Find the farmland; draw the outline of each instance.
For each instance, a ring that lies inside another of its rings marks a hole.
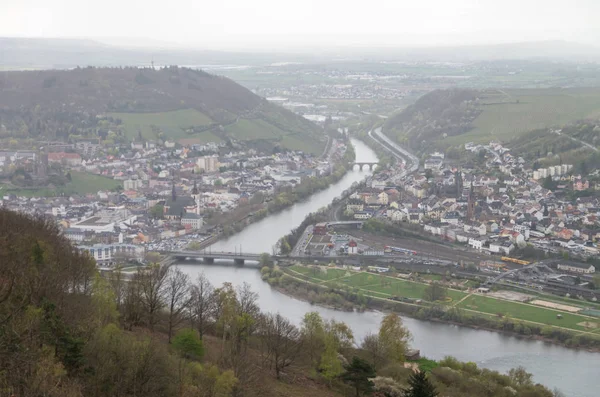
[[[167,112],[147,113],[109,113],[108,116],[122,120],[124,132],[128,139],[132,140],[138,137],[138,131],[140,131],[143,138],[151,140],[157,139],[157,133],[152,129],[155,128],[164,132],[165,138],[177,140],[182,138],[191,137],[195,135],[189,135],[183,130],[187,128],[209,125],[213,122],[208,116],[194,109],[185,109]]]
[[[600,117],[600,89],[590,88],[579,88],[577,89],[541,89],[496,91],[485,95],[481,106],[482,112],[473,122],[473,129],[466,133],[444,140],[444,144],[457,144],[472,141],[485,144],[494,138],[505,142],[521,134],[532,130],[554,126],[561,126],[582,119]]]

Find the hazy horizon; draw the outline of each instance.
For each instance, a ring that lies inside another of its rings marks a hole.
[[[593,0],[576,0],[567,5],[558,0],[549,0],[545,2],[509,0],[501,3],[489,0],[476,1],[462,0],[451,2],[440,0],[424,0],[417,4],[402,1],[372,0],[368,4],[338,0],[308,0],[304,2],[284,2],[273,0],[257,0],[251,3],[240,0],[226,0],[219,3],[207,3],[190,0],[173,0],[168,3],[136,0],[123,1],[111,0],[90,4],[75,0],[55,0],[50,3],[40,0],[4,0],[0,6],[0,36],[15,37],[91,39],[113,45],[127,46],[232,50],[268,50],[335,47],[397,47],[401,48],[461,46],[549,41],[564,41],[592,45],[600,41],[600,28],[593,17],[600,14],[600,3]]]

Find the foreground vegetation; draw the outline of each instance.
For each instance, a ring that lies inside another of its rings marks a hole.
[[[202,274],[194,281],[177,268],[154,264],[127,277],[117,271],[105,278],[99,277],[93,260],[74,249],[49,219],[30,217],[0,209],[0,238],[8,243],[0,246],[0,369],[0,390],[3,395],[63,397],[94,396],[315,396],[371,395],[400,396],[505,396],[552,397],[552,392],[540,385],[534,385],[529,374],[519,367],[506,375],[478,368],[474,363],[462,364],[451,358],[442,361],[420,360],[423,372],[416,372],[404,366],[410,335],[397,315],[389,314],[382,322],[378,332],[365,338],[357,349],[352,332],[344,323],[323,319],[316,313],[307,313],[298,327],[279,314],[262,313],[257,305],[257,296],[246,284],[235,288],[228,282],[215,289]]]

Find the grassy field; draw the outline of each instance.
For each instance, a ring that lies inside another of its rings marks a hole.
[[[309,277],[311,282],[318,282],[333,288],[343,288],[347,286],[361,289],[382,297],[390,297],[394,296],[411,298],[416,299],[422,299],[425,289],[427,285],[422,283],[414,282],[377,274],[363,272],[357,273],[339,269],[327,269],[327,273],[320,270],[301,266],[294,266],[290,269]],[[449,290],[447,295],[454,301],[460,300],[467,295],[461,291]]]
[[[527,304],[520,303],[491,298],[478,295],[472,295],[458,305],[459,308],[474,310],[490,314],[497,314],[508,315],[512,318],[563,327],[582,331],[587,329],[578,324],[585,321],[595,321],[583,316],[566,312],[542,308]],[[557,314],[561,314],[563,318],[558,320]]]
[[[87,194],[94,194],[102,190],[112,190],[118,186],[122,186],[122,182],[113,179],[98,175],[83,172],[71,171],[72,181],[65,186],[58,187],[54,189],[45,188],[33,189],[10,189],[7,185],[2,189],[0,193],[10,193],[18,196],[35,197],[52,196],[78,194],[82,195]]]
[[[600,88],[584,88],[564,89],[554,88],[552,89],[502,90],[488,94],[483,100],[482,112],[474,121],[475,128],[467,133],[448,138],[442,141],[446,145],[460,144],[472,141],[485,144],[494,138],[505,142],[522,133],[545,127],[560,126],[582,119],[600,116]]]
[[[260,119],[240,119],[237,123],[227,126],[225,129],[228,135],[235,139],[240,140],[273,139],[286,134],[286,132]]]
[[[447,304],[454,305],[459,308],[478,312],[485,316],[496,316],[500,314],[515,319],[556,326],[579,331],[596,331],[600,332],[600,328],[595,329],[589,329],[579,324],[586,321],[600,323],[600,320],[563,311],[549,309],[538,306],[478,295],[468,295],[464,292],[456,290],[448,290]],[[325,271],[321,269],[302,266],[292,266],[289,270],[304,275],[311,282],[338,289],[343,289],[350,287],[358,289],[367,295],[381,298],[402,297],[417,299],[423,299],[424,294],[427,284],[405,280],[388,276],[363,272],[350,272],[345,270],[328,268]],[[561,314],[562,318],[558,319],[556,314]]]
[[[204,114],[194,109],[180,110],[167,112],[153,113],[108,113],[108,115],[114,118],[118,118],[122,120],[125,133],[129,139],[135,139],[138,135],[138,131],[142,131],[142,136],[147,139],[157,139],[156,133],[151,129],[154,125],[164,132],[166,137],[176,140],[195,136],[187,134],[183,129],[193,126],[203,126],[211,124],[212,120]]]

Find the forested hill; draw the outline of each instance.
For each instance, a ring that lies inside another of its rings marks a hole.
[[[444,149],[453,146],[461,146],[465,143],[472,142],[484,144],[494,140],[507,143],[533,131],[558,129],[585,120],[582,124],[596,125],[600,114],[600,89],[592,87],[580,88],[504,89],[471,90],[467,89],[435,90],[423,96],[412,105],[389,118],[384,125],[384,133],[416,151],[425,151],[433,147]],[[591,144],[598,145],[589,138],[598,131],[593,129],[589,135],[581,137]],[[586,126],[578,134],[585,134]]]
[[[94,120],[106,116],[116,120],[116,125],[104,126],[117,133],[116,139],[122,137],[131,140],[141,135],[146,139],[194,139],[200,142],[230,139],[242,141],[261,141],[290,148],[318,152],[324,139],[316,125],[289,111],[272,104],[231,80],[196,70],[174,66],[167,68],[78,68],[66,70],[4,72],[0,80],[0,122],[2,135],[11,137],[40,136],[50,139],[68,139],[69,135],[77,137],[93,137],[103,126],[97,126]],[[298,142],[313,142],[312,146],[294,145]],[[106,139],[101,130],[100,138]]]
[[[455,90],[435,90],[418,99],[414,104],[389,118],[384,125],[384,129],[387,135],[414,149],[420,149],[427,146],[432,142],[450,136],[460,135],[472,129],[472,121],[479,115],[480,111],[475,102],[479,93],[474,90],[453,89]]]

